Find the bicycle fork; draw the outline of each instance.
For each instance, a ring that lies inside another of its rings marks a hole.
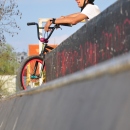
[[[45,68],[45,62],[43,60],[43,62],[40,66],[39,70],[40,74],[38,75],[36,75],[36,72],[39,66],[38,65],[38,61],[36,61],[35,64],[33,74],[31,75],[31,79],[38,79],[42,77],[44,66]]]

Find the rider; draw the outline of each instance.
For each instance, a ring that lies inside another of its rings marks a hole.
[[[100,13],[100,11],[97,5],[94,5],[94,0],[76,0],[76,1],[78,5],[78,7],[82,8],[81,9],[81,12],[72,14],[65,16],[61,16],[61,17],[56,19],[54,18],[51,19],[46,22],[44,29],[45,31],[49,31],[49,29],[48,29],[51,25],[52,24],[69,24],[74,25],[80,22],[85,19],[86,19],[87,22],[87,18],[89,20],[96,16]]]

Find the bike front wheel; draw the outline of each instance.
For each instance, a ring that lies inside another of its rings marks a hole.
[[[45,62],[42,57],[38,56],[29,56],[29,57],[25,59],[18,71],[17,76],[16,84],[16,88],[17,90],[21,89],[19,90],[24,90],[37,87],[42,86],[40,85],[46,82],[46,75],[45,66]]]

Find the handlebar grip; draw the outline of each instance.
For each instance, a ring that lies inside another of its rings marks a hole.
[[[32,25],[36,25],[36,23],[35,22],[31,22],[26,24],[29,26]]]

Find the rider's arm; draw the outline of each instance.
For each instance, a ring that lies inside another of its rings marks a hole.
[[[79,11],[78,13],[70,14],[71,15],[62,16],[63,18],[68,17],[75,17],[80,14]]]
[[[71,15],[70,16],[68,15],[67,17],[61,18],[55,20],[55,24],[67,24],[65,23],[75,25],[76,24],[87,18],[88,18],[85,14],[79,13],[71,16],[73,16],[74,17],[70,17]]]
[[[69,14],[68,17],[60,18],[59,18],[55,20],[55,24],[69,24],[73,25],[77,24],[77,23],[82,21],[83,20],[89,18],[84,14],[80,13],[76,15],[73,15],[73,17],[69,17]],[[50,21],[49,19],[45,25],[44,29],[45,31],[49,31],[49,28],[52,23],[51,19]],[[70,14],[70,16],[71,16],[71,15]]]

